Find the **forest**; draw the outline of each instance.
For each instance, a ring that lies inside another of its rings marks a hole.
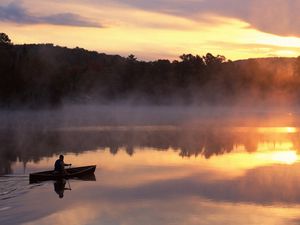
[[[76,47],[72,49],[51,44],[34,44],[14,45],[6,34],[1,33],[0,38],[0,108],[13,108],[26,107],[30,108],[57,107],[67,103],[75,104],[80,103],[106,104],[119,103],[167,105],[179,104],[184,105],[191,104],[195,105],[212,104],[232,105],[237,104],[274,104],[285,103],[298,104],[300,95],[300,58],[270,58],[250,59],[234,61],[228,60],[224,56],[208,53],[202,56],[189,54],[183,54],[176,60],[159,59],[155,61],[145,61],[139,60],[133,55],[122,57],[118,55],[109,55]]]

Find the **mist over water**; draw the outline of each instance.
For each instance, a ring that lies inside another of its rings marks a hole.
[[[0,127],[5,128],[10,126],[13,128],[31,128],[35,126],[40,126],[45,128],[54,128],[74,126],[121,125],[164,125],[176,125],[192,124],[196,121],[203,122],[230,121],[256,123],[256,122],[267,123],[271,121],[271,123],[282,121],[280,123],[297,123],[297,116],[300,112],[299,106],[279,106],[257,105],[256,107],[250,106],[223,106],[219,105],[213,106],[200,106],[182,105],[162,106],[144,105],[140,106],[124,104],[101,105],[93,104],[85,104],[81,105],[65,105],[59,109],[23,110],[0,110],[0,119],[1,123]]]
[[[239,140],[249,143],[252,135],[256,139],[255,133],[258,129],[266,127],[276,132],[282,128],[282,133],[286,132],[285,128],[294,129],[292,134],[296,133],[300,125],[298,108],[286,107],[258,107],[254,108],[209,106],[204,107],[194,106],[148,106],[114,105],[107,106],[93,105],[70,105],[59,109],[51,110],[20,110],[14,111],[4,110],[0,111],[0,136],[2,144],[1,150],[3,166],[7,164],[6,157],[11,157],[13,162],[19,160],[23,161],[38,160],[43,157],[70,151],[80,152],[86,150],[108,147],[111,152],[116,152],[120,147],[128,146],[130,153],[135,146],[156,147],[163,149],[171,147],[185,151],[185,145],[194,147],[184,154],[198,155],[204,148],[212,153],[206,152],[207,155],[214,154],[212,149],[204,147],[210,144],[229,140],[229,144],[225,149],[221,145],[217,151],[231,151],[234,145],[239,144]],[[3,167],[2,173],[11,169]],[[298,142],[295,138],[294,142],[298,147]],[[249,151],[256,151],[250,147]],[[236,143],[235,138],[239,137]]]

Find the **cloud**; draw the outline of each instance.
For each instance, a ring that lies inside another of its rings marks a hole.
[[[279,35],[283,35],[287,36],[292,35],[300,36],[300,17],[298,13],[300,6],[300,2],[292,0],[276,0],[272,1],[272,3],[268,0],[254,0],[250,1],[244,0],[225,0],[221,1],[215,0],[206,1],[202,3],[202,8],[210,12],[219,14],[225,16],[236,18],[243,20],[247,22],[253,27],[257,29],[262,31]]]
[[[272,0],[274,1],[264,0],[206,0],[199,1],[193,0],[182,1],[174,0],[154,0],[150,1],[146,0],[113,0],[121,4],[126,4],[132,7],[140,8],[144,10],[148,10],[176,15],[195,20],[203,19],[208,14],[213,14],[242,20],[248,23],[253,27],[264,32],[287,36],[291,35],[300,36],[300,17],[299,13],[300,7],[300,1],[290,0]]]
[[[89,21],[86,20],[80,17],[79,15],[71,13],[60,13],[62,14],[57,14],[45,17],[41,17],[40,20],[43,23],[58,25],[78,26],[83,27],[103,27],[102,25]]]
[[[300,7],[300,1],[290,0],[273,0],[271,3],[270,0],[184,0],[186,1],[178,0],[113,0],[109,1],[101,0],[88,0],[83,2],[78,0],[71,1],[67,0],[65,2],[69,4],[75,4],[93,8],[106,6],[114,8],[120,8],[125,7],[141,9],[146,11],[157,12],[170,15],[173,15],[199,22],[213,23],[209,21],[207,15],[213,15],[223,17],[235,18],[247,22],[252,27],[261,31],[278,35],[289,36],[300,36],[300,17],[299,13]],[[32,15],[16,1],[0,7],[0,21],[8,21],[22,24],[27,23],[35,24],[44,23],[59,25],[94,27],[102,27],[101,24],[90,21],[76,14],[72,13],[53,14],[48,16],[36,16]],[[60,5],[59,1],[55,1]]]
[[[26,9],[16,2],[13,2],[4,6],[0,6],[0,21],[11,22],[21,24],[41,24],[64,25],[68,26],[89,27],[99,27],[97,28],[103,27],[102,25],[94,22],[89,21],[77,14],[71,13],[64,13],[54,14],[46,16],[35,16],[30,14]]]

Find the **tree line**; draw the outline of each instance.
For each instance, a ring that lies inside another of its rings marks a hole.
[[[127,102],[139,104],[235,104],[239,102],[276,101],[288,99],[296,103],[300,93],[300,58],[276,58],[254,59],[235,61],[227,60],[224,56],[208,53],[203,56],[188,54],[181,55],[178,60],[173,61],[162,59],[147,62],[137,60],[135,56],[122,57],[118,55],[109,55],[92,51],[88,51],[78,47],[73,49],[46,44],[34,44],[14,45],[6,34],[0,33],[0,107],[20,107],[24,106],[33,107],[58,106],[64,103],[90,103],[109,104],[113,102]]]

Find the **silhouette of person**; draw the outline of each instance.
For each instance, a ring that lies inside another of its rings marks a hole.
[[[68,164],[64,163],[64,157],[65,156],[61,155],[60,154],[59,159],[56,160],[54,166],[54,171],[57,173],[66,173],[66,172],[64,167],[66,166],[70,166],[73,164]]]

